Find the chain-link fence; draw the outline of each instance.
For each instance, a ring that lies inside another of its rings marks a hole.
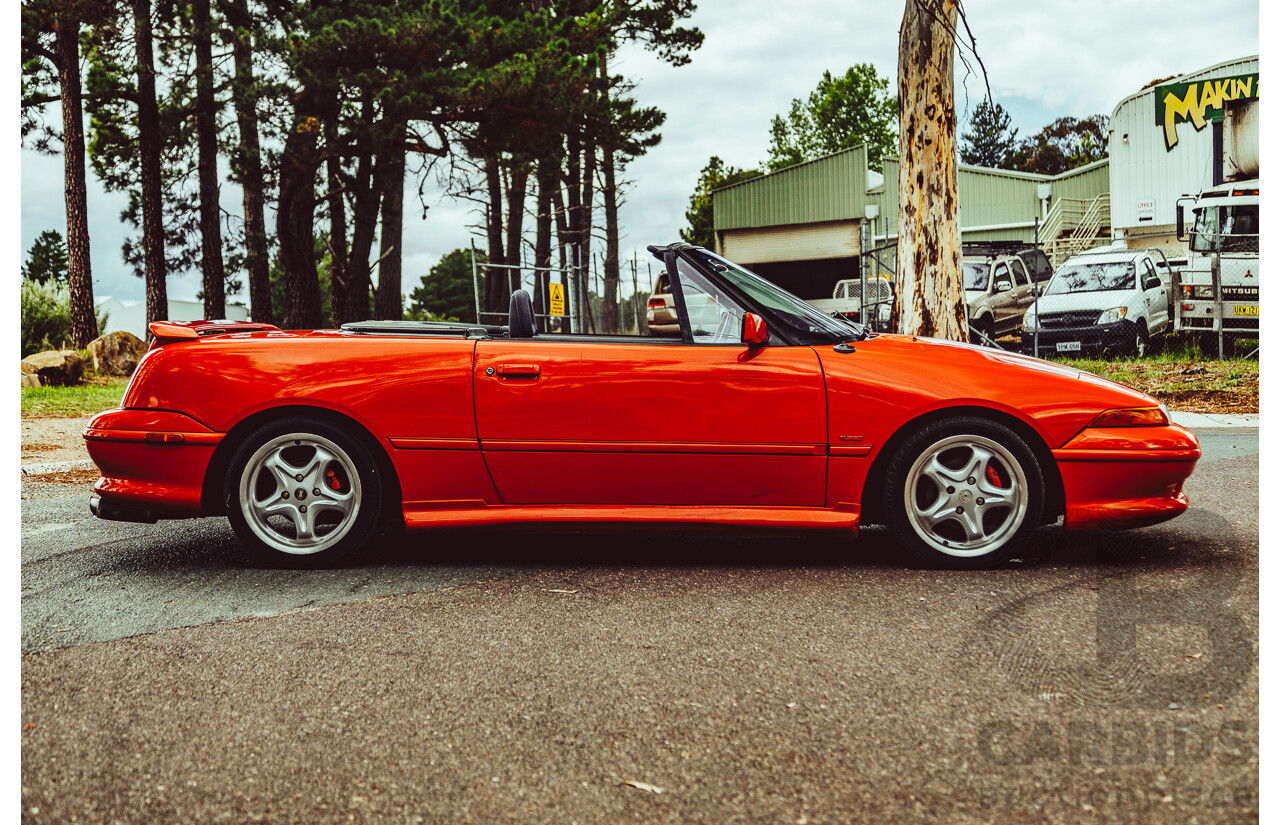
[[[1236,340],[1259,338],[1259,234],[1215,234],[1197,233],[1192,235],[1186,266],[1175,272],[1173,287],[1173,329],[1180,334],[1195,336],[1200,342],[1202,351],[1216,353],[1220,358],[1230,353]]]

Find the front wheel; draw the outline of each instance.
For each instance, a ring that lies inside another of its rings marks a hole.
[[[290,418],[264,424],[242,443],[231,460],[224,486],[225,504],[232,526],[241,539],[268,562],[293,566],[317,566],[341,559],[363,545],[376,527],[381,506],[382,484],[376,461],[366,448],[344,428],[320,419]]]
[[[1148,353],[1149,343],[1149,336],[1145,324],[1139,323],[1136,326],[1136,330],[1133,334],[1132,344],[1130,350],[1131,354],[1138,358],[1145,358]]]
[[[908,437],[896,451],[887,470],[884,505],[891,528],[913,553],[930,565],[958,568],[985,567],[1006,558],[1039,523],[1044,504],[1044,476],[1034,453],[1018,435],[1003,425],[983,418],[963,417],[936,421]]]

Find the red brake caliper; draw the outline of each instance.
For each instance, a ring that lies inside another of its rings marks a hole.
[[[336,491],[341,489],[341,483],[333,469],[329,468],[326,472],[325,476],[328,484],[332,489]]]
[[[1003,486],[999,475],[991,464],[987,464],[986,471],[987,478],[993,486],[1000,488]]]

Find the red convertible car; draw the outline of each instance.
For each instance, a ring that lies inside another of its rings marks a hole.
[[[424,529],[533,522],[708,523],[743,527],[855,531],[863,523],[885,523],[906,546],[931,564],[968,567],[1007,557],[1031,531],[1062,518],[1064,530],[1135,528],[1168,520],[1188,508],[1182,487],[1201,455],[1197,440],[1149,396],[1078,370],[995,349],[881,333],[824,314],[726,259],[685,244],[649,248],[666,265],[682,334],[659,337],[537,333],[527,292],[514,293],[508,326],[372,321],[324,331],[281,331],[268,325],[214,321],[152,323],[154,339],[117,409],[98,414],[84,433],[101,475],[90,503],[99,518],[134,521],[226,515],[243,541],[276,563],[326,564],[357,552],[379,528]]]

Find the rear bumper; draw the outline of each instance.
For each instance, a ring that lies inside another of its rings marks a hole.
[[[1053,451],[1063,481],[1066,507],[1064,528],[1070,530],[1107,530],[1143,527],[1172,519],[1186,510],[1190,504],[1182,489],[1184,481],[1192,474],[1201,453],[1194,435],[1183,427],[1173,424],[1162,427],[1140,428],[1087,429],[1064,447]]]
[[[89,454],[103,475],[93,486],[97,502],[91,500],[91,511],[99,517],[110,520],[153,522],[158,518],[182,518],[202,515],[201,497],[205,476],[214,452],[223,437],[188,416],[166,411],[117,409],[102,413],[92,419],[84,433]]]
[[[153,524],[158,520],[157,516],[149,510],[127,507],[105,500],[100,496],[95,494],[90,497],[90,509],[92,514],[97,517],[106,520]]]

